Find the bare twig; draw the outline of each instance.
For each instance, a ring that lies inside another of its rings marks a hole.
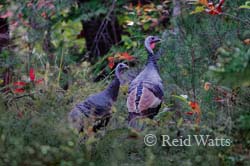
[[[101,38],[104,38],[105,40],[105,36],[102,35],[107,28],[108,22],[110,21],[110,17],[112,13],[114,10],[116,2],[116,0],[113,0],[112,3],[111,7],[110,7],[109,11],[103,20],[100,27],[99,28],[96,34],[92,45],[90,50],[93,54],[93,52],[97,52],[98,56],[100,54],[99,47],[98,49],[98,44]],[[117,40],[116,38],[115,40]]]
[[[39,92],[36,91],[34,92],[22,95],[16,96],[14,96],[7,101],[7,105],[11,105],[9,104],[14,100],[16,100],[24,97],[28,97],[37,93]]]
[[[192,63],[192,79],[191,77],[192,88],[194,101],[196,101],[196,96],[195,81],[195,67],[196,69],[195,62],[195,52],[194,48],[191,48]]]

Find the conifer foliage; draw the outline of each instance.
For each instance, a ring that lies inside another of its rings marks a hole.
[[[137,0],[122,1],[106,0],[0,0],[0,163],[4,165],[65,165],[69,166],[82,165],[216,165],[249,165],[250,139],[250,32],[250,0],[155,0],[151,1]],[[164,88],[164,97],[158,114],[151,119],[143,118],[137,121],[143,130],[137,131],[128,127],[126,102],[128,87],[128,83],[140,73],[147,61],[147,55],[143,42],[147,36],[158,36],[162,39],[155,49],[155,55]],[[114,68],[121,62],[128,64],[131,68],[123,74],[125,83],[121,85],[118,97],[112,108],[112,117],[105,129],[97,132],[94,136],[82,141],[84,133],[80,134],[68,126],[67,115],[75,104],[81,102],[90,95],[103,90],[110,83],[114,76]],[[194,135],[209,135],[211,139],[220,138],[231,139],[230,146],[217,147],[192,145],[193,146],[162,146],[162,140],[166,134],[171,138],[184,139]],[[152,134],[156,136],[158,142],[153,146],[148,146],[143,142],[146,134]],[[100,50],[104,41],[105,50]]]

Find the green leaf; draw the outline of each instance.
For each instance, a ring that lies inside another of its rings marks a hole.
[[[245,2],[245,5],[242,5],[238,8],[245,9],[250,9],[250,1]]]
[[[143,27],[144,30],[148,30],[150,27],[150,23],[145,23],[144,22]]]
[[[190,14],[194,14],[202,12],[206,9],[205,8],[204,6],[197,6],[194,11],[190,12]]]
[[[187,99],[181,96],[175,95],[173,95],[171,96],[181,100],[182,101],[187,103],[188,102]]]
[[[179,128],[183,123],[183,118],[180,118],[177,123],[177,127]]]

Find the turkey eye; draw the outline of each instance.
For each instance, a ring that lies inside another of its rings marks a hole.
[[[154,37],[151,39],[154,40]]]

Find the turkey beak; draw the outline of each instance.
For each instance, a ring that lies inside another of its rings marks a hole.
[[[157,36],[154,40],[155,43],[157,43],[161,41],[162,40],[158,37]]]
[[[124,69],[129,69],[129,66],[128,65],[124,65],[123,68]]]

